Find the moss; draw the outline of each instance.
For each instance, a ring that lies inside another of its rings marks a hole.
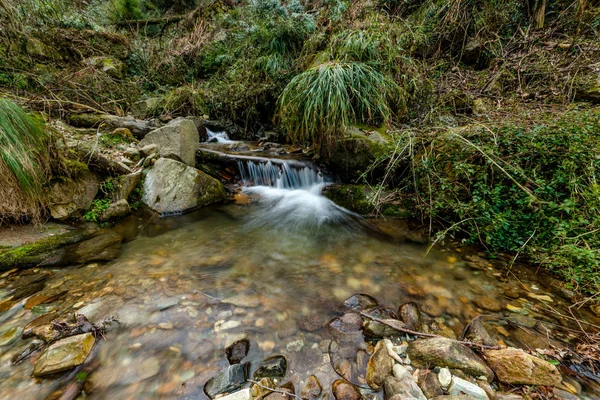
[[[14,249],[0,253],[0,272],[14,268],[28,268],[43,265],[49,259],[54,257],[58,249],[67,245],[76,243],[82,240],[87,236],[88,232],[84,231],[72,231],[60,235],[47,237],[32,243],[27,244]]]
[[[88,166],[84,163],[78,160],[72,159],[65,159],[63,163],[67,175],[72,178],[76,178],[81,176],[90,171]]]
[[[372,214],[375,210],[375,205],[369,200],[370,190],[367,185],[356,185],[334,184],[325,187],[323,191],[323,195],[338,205],[358,214],[365,215]]]

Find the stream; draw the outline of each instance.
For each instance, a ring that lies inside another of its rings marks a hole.
[[[39,285],[39,290],[0,314],[0,338],[12,329],[19,329],[39,316],[55,313],[66,317],[84,308],[89,319],[98,322],[110,316],[118,317],[92,351],[94,366],[88,371],[67,372],[49,379],[32,379],[33,359],[13,365],[10,360],[32,340],[17,338],[0,347],[0,399],[43,399],[69,383],[81,379],[89,399],[204,399],[203,384],[228,364],[224,349],[237,340],[247,338],[251,344],[248,358],[254,370],[263,358],[282,353],[288,360],[288,376],[298,389],[312,373],[318,377],[326,391],[338,377],[329,356],[328,321],[344,313],[342,302],[356,293],[367,293],[394,310],[402,303],[415,301],[438,331],[460,336],[467,322],[483,313],[489,333],[501,343],[526,349],[573,342],[578,326],[570,315],[597,325],[599,320],[585,309],[568,311],[570,292],[548,290],[551,281],[525,266],[514,265],[509,273],[494,268],[487,260],[462,248],[433,248],[408,240],[406,224],[398,220],[364,220],[319,195],[328,178],[315,168],[283,160],[275,161],[239,160],[244,187],[241,202],[204,208],[182,216],[163,218],[142,213],[125,218],[114,227],[127,239],[117,260],[58,269],[27,271],[20,279],[23,286]],[[16,285],[9,277],[1,277],[0,303]],[[29,300],[37,295],[52,300],[35,304]]]

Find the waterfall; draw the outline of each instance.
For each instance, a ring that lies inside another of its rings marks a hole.
[[[273,159],[272,160],[252,159],[238,159],[237,162],[242,180],[243,186],[264,186],[282,189],[310,189],[316,186],[321,186],[326,182],[322,172],[308,164],[297,161]]]
[[[214,132],[207,128],[206,129],[206,130],[208,138],[208,142],[228,143],[232,143],[235,142],[231,140],[225,131],[221,132]]]

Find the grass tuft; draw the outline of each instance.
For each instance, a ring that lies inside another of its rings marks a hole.
[[[339,141],[344,140],[347,130],[352,124],[359,123],[376,126],[384,124],[404,105],[403,91],[394,81],[367,64],[352,62],[329,62],[308,70],[298,75],[287,85],[279,99],[279,110],[278,117],[290,140],[299,143],[312,143],[317,151],[325,158],[329,157]]]

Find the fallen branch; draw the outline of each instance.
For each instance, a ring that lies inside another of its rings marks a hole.
[[[380,323],[400,332],[412,335],[421,337],[434,338],[439,338],[450,339],[443,336],[432,334],[425,333],[408,329],[370,315],[363,311],[360,315],[373,321]],[[466,341],[451,339],[463,345],[470,347],[477,347],[477,348],[490,350],[495,349],[501,349],[501,346],[490,346],[484,345],[477,343]]]
[[[286,395],[291,396],[299,400],[303,400],[303,399],[293,393],[286,391],[267,387],[263,385],[256,381],[252,380],[249,379],[248,382],[250,382],[260,387],[261,388],[274,392]]]

